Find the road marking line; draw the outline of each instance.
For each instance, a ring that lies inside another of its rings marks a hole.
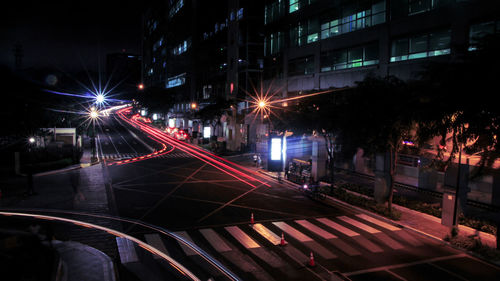
[[[226,231],[227,231],[239,242],[246,248],[248,249],[255,248],[260,248],[260,245],[256,242],[249,236],[239,228],[236,226],[228,226],[230,227],[225,227]]]
[[[380,231],[374,228],[346,216],[340,216],[336,218],[343,220],[345,222],[350,224],[367,232],[371,234],[379,233]]]
[[[296,220],[295,222],[312,232],[325,239],[333,239],[338,237],[334,235],[313,224],[306,220]]]
[[[313,241],[313,239],[295,229],[284,222],[273,222],[273,224],[288,234],[301,242],[304,242]]]
[[[199,229],[200,232],[216,251],[220,252],[220,253],[232,251],[232,250],[216,232],[212,229]]]
[[[403,281],[407,281],[408,280],[399,275],[389,270],[386,270],[386,272],[388,272],[390,274]]]
[[[428,264],[434,267],[451,275],[455,277],[465,281],[469,281],[468,279],[464,278],[461,276],[457,274],[442,267],[432,263],[433,262],[429,262]]]
[[[169,255],[169,253],[165,247],[163,241],[162,243],[161,237],[157,234],[146,234],[144,235],[147,243],[167,255]],[[156,255],[154,255],[154,258],[158,259],[162,259],[162,258]]]
[[[197,253],[180,241],[177,241],[186,255],[189,256],[197,255]],[[195,244],[189,235],[186,231],[181,231],[177,232],[173,232],[176,234],[182,237],[192,243]]]
[[[281,237],[276,234],[267,228],[263,225],[259,223],[257,223],[251,226],[257,233],[258,233],[274,245],[279,245],[281,242]]]
[[[391,231],[397,231],[402,229],[385,222],[379,220],[365,214],[357,214],[356,216],[362,219],[377,225],[382,227]]]
[[[349,276],[362,274],[374,272],[378,271],[389,270],[405,267],[428,263],[432,263],[433,262],[446,260],[459,258],[463,257],[467,257],[467,254],[463,253],[459,254],[453,255],[448,256],[432,258],[418,261],[400,264],[398,264],[386,266],[377,267],[373,268],[360,270],[346,273],[344,273],[344,275]]]
[[[318,218],[316,220],[338,231],[350,237],[359,236],[360,236],[360,234],[349,229],[326,218]]]
[[[390,237],[386,234],[382,232],[374,234],[375,237],[388,246],[393,249],[398,250],[403,249],[404,247],[404,246],[395,240]]]
[[[356,236],[352,238],[360,245],[370,251],[374,253],[378,253],[383,252],[383,249],[381,248],[376,244],[372,242],[366,238],[362,236]]]
[[[120,237],[116,237],[117,245],[119,253],[121,263],[126,264],[124,263],[136,262],[139,260],[138,259],[136,251],[134,247],[134,243],[128,239]]]

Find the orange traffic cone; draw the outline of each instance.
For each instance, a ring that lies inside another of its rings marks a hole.
[[[287,244],[284,238],[284,234],[282,231],[281,241],[280,242],[280,246],[285,246]]]
[[[314,257],[312,252],[310,252],[310,257],[309,264],[307,264],[311,267],[315,267],[315,262]]]
[[[250,223],[253,224],[255,223],[254,218],[254,216],[252,212],[251,214]]]

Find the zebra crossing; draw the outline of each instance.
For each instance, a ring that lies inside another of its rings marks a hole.
[[[232,271],[247,276],[253,276],[253,280],[279,280],[284,276],[291,280],[302,280],[304,272],[296,272],[297,264],[290,264],[290,259],[301,265],[307,264],[311,251],[317,258],[316,262],[328,271],[342,271],[342,268],[336,268],[335,264],[349,258],[354,259],[374,257],[379,254],[388,253],[400,254],[409,253],[415,248],[424,245],[406,230],[364,214],[357,214],[350,216],[324,217],[292,220],[280,220],[251,224],[243,224],[174,232],[175,234],[197,245],[212,256],[217,258]],[[162,244],[164,240],[157,234],[145,234],[143,240],[152,246],[167,254],[174,248],[186,258],[197,255],[192,249],[180,242],[172,242],[167,245]],[[282,234],[285,238],[287,244],[282,247]],[[277,278],[275,270],[284,275]]]
[[[102,158],[106,160],[122,160],[127,159],[138,158],[143,156],[150,155],[145,153],[144,154],[136,153],[121,153],[119,154],[104,154],[103,153]],[[182,158],[188,158],[192,157],[187,153],[183,152],[172,152],[168,153],[157,155],[151,158],[157,159],[161,159]]]

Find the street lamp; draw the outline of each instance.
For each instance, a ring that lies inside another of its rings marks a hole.
[[[95,122],[99,115],[95,108],[93,107],[92,107],[89,113],[90,119],[92,123],[92,137],[91,142],[92,158],[91,162],[94,162],[96,159],[96,148],[95,133],[96,135],[95,128]]]
[[[102,94],[98,94],[96,97],[96,103],[99,104],[100,104],[104,103],[105,99],[105,96]]]

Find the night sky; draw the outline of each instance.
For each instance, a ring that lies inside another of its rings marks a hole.
[[[77,71],[86,68],[97,71],[100,63],[100,69],[105,70],[105,54],[124,51],[139,54],[140,50],[141,22],[141,14],[146,1],[120,1],[116,0],[94,1],[29,1],[15,0],[2,4],[2,15],[0,31],[0,64],[7,65],[12,68],[14,64],[13,50],[16,43],[22,44],[24,51],[23,68],[34,67],[45,67],[56,68],[66,71]]]

